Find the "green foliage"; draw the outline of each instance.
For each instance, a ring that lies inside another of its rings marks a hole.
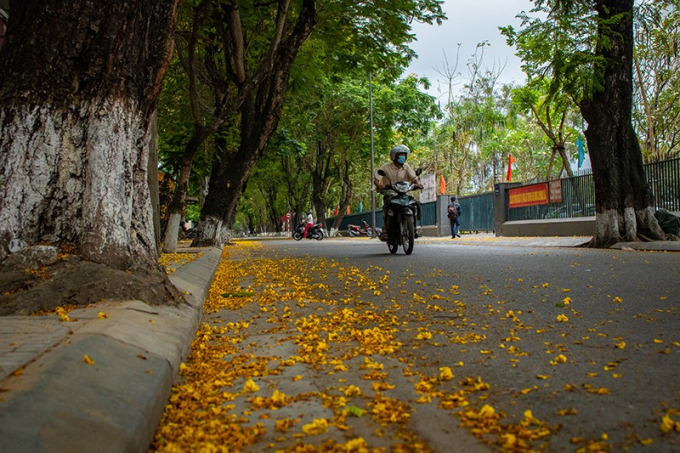
[[[159,158],[163,168],[174,177],[179,170],[180,163],[187,139],[191,134],[193,129],[188,98],[186,94],[187,90],[187,79],[177,58],[173,58],[165,78],[157,110],[158,114],[158,150]]]
[[[522,69],[530,81],[535,79],[549,81],[547,96],[569,95],[575,103],[592,96],[593,91],[603,89],[605,61],[594,53],[594,48],[598,45],[607,45],[607,42],[598,42],[597,26],[598,22],[590,0],[536,0],[530,14],[523,12],[518,15],[521,20],[521,30],[515,30],[512,26],[500,27],[501,33],[506,36],[508,45],[515,47],[522,62]]]
[[[680,9],[674,0],[641,1],[636,8],[636,22],[635,33],[636,41],[634,74],[635,88],[635,100],[633,117],[637,132],[640,137],[644,157],[648,159],[659,159],[677,157],[680,153],[680,77],[680,53],[678,49],[680,42]]]
[[[200,207],[198,203],[191,203],[193,204],[188,204],[185,209],[185,219],[188,220],[192,221],[196,223],[199,221],[200,217]]]

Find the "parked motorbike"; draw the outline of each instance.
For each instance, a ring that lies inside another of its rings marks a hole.
[[[406,181],[392,182],[382,190],[393,190],[398,195],[392,196],[386,209],[388,239],[387,243],[389,251],[393,254],[397,252],[399,246],[403,247],[404,252],[409,256],[412,252],[414,247],[415,233],[415,226],[416,220],[420,215],[418,202],[411,196],[407,193],[417,189],[415,181],[411,182]],[[385,172],[379,169],[378,174],[382,176],[386,176]],[[421,175],[422,169],[417,169],[416,174],[417,176]]]
[[[349,224],[348,227],[348,234],[350,237],[363,236],[367,236],[372,237],[372,229],[368,223],[364,220],[362,220],[362,224],[361,226]],[[376,235],[380,235],[381,231],[381,228],[376,228]]]
[[[322,240],[325,236],[323,228],[321,223],[317,223],[310,227],[307,233],[307,239],[311,239]],[[297,242],[303,239],[304,232],[305,230],[306,222],[302,222],[301,224],[296,227],[293,233],[293,237]]]

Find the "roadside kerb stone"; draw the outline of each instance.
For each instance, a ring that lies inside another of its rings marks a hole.
[[[0,356],[0,365],[6,374],[15,373],[0,380],[0,408],[0,453],[83,452],[146,452],[170,394],[173,382],[177,380],[179,366],[189,353],[202,313],[202,307],[221,256],[221,249],[213,248],[176,271],[170,280],[184,293],[188,303],[178,307],[152,306],[140,301],[106,302],[70,312],[69,316],[74,322],[62,323],[53,318],[44,320],[44,335],[40,335],[34,318],[22,320],[28,328],[18,328],[16,318],[0,318],[0,333],[14,332],[14,336],[2,335],[3,343],[25,343],[26,329],[34,333],[29,343],[39,343],[39,347],[22,346],[29,354],[8,367],[7,353]],[[84,362],[85,354],[95,362],[91,365]],[[106,313],[107,318],[97,319],[100,312]],[[6,327],[14,322],[14,329]]]

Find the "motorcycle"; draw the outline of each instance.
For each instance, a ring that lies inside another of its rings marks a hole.
[[[395,183],[390,182],[383,190],[392,190],[398,194],[391,198],[385,212],[388,220],[385,224],[390,226],[387,228],[388,238],[387,243],[390,253],[395,254],[401,245],[406,255],[410,255],[414,247],[416,218],[420,218],[420,211],[419,204],[408,192],[418,189],[414,182],[400,181]],[[379,169],[377,173],[381,176],[386,176],[385,172]],[[421,175],[422,169],[415,171],[417,176]]]
[[[348,234],[350,237],[363,236],[367,236],[372,237],[372,229],[368,223],[364,220],[362,220],[362,226],[355,225],[349,224],[348,227]],[[376,235],[380,235],[381,229],[376,227]]]
[[[308,229],[307,235],[307,239],[315,239],[319,241],[323,239],[325,235],[321,222],[313,225]],[[301,224],[296,227],[293,233],[293,237],[297,242],[303,239],[304,232],[305,230],[306,222],[302,222]]]

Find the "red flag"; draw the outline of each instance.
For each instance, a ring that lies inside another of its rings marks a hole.
[[[346,211],[347,215],[351,214],[350,213],[350,207],[348,204]]]
[[[337,216],[338,214],[338,207],[336,204],[334,211],[334,216]]]
[[[516,161],[510,153],[509,157],[507,175],[507,181],[512,181],[512,164]]]
[[[441,175],[440,178],[440,184],[439,193],[441,194],[445,194],[446,192],[446,184],[443,175]]]

